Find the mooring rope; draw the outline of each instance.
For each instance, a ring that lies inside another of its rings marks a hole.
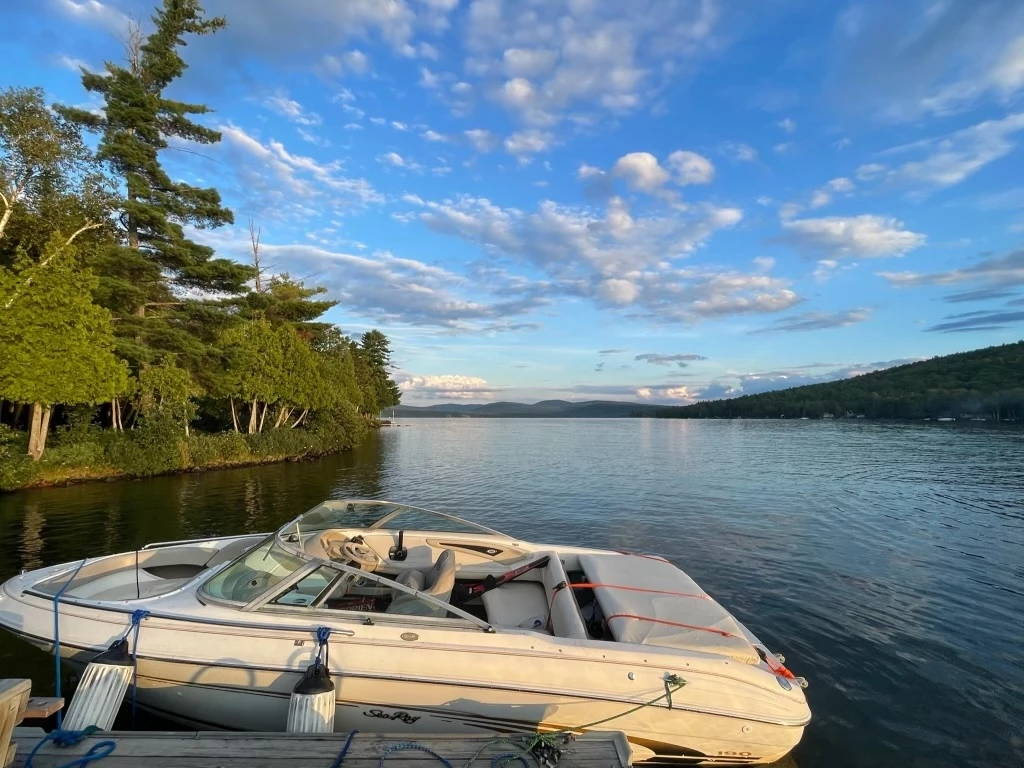
[[[59,630],[59,605],[60,599],[64,593],[77,576],[79,572],[89,558],[84,558],[75,569],[68,580],[57,592],[53,598],[54,628],[55,687],[55,695],[58,699],[62,696],[60,639]],[[58,730],[61,728],[63,719],[62,710],[58,710],[56,714],[56,722]]]

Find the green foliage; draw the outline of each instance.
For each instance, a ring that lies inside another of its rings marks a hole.
[[[660,411],[657,416],[672,418],[820,418],[828,414],[836,417],[861,415],[867,418],[917,419],[930,418],[955,418],[965,415],[999,420],[1024,417],[1024,346],[1022,342],[946,356],[863,375],[840,381],[799,387],[726,400],[704,402]]]
[[[221,465],[226,465],[244,463],[253,459],[245,436],[232,432],[214,434],[194,433],[189,437],[187,442],[191,465],[197,467],[215,467]]]
[[[100,403],[119,395],[127,388],[127,367],[114,356],[110,313],[92,303],[90,292],[96,281],[91,273],[76,266],[73,249],[58,232],[49,242],[44,261],[34,263],[24,254],[11,269],[0,267],[0,349],[5,350],[0,360],[0,397],[17,402],[51,404]]]
[[[178,424],[186,425],[197,416],[197,407],[195,400],[203,392],[196,384],[189,373],[169,361],[156,365],[147,365],[141,369],[138,376],[139,410],[144,417],[164,417]]]
[[[166,95],[188,67],[181,54],[188,38],[224,28],[223,18],[206,18],[198,0],[161,0],[148,35],[130,24],[125,64],[106,63],[104,75],[84,72],[81,84],[104,101],[100,115],[69,107],[46,107],[41,88],[0,91],[0,365],[0,407],[8,401],[34,407],[1,408],[0,415],[21,428],[30,412],[32,467],[23,433],[7,429],[0,444],[0,487],[108,473],[142,476],[204,466],[325,453],[350,447],[368,428],[358,409],[370,414],[399,399],[391,377],[388,338],[373,330],[358,345],[320,317],[337,303],[324,297],[326,290],[280,274],[264,282],[254,245],[255,268],[240,264],[186,238],[185,230],[213,228],[234,222],[216,190],[174,181],[160,163],[171,138],[204,144],[218,143],[221,134],[194,121],[208,106],[177,101]],[[82,142],[82,128],[100,135],[95,154]],[[189,435],[192,424],[227,433]],[[232,408],[244,430],[263,434],[236,435]],[[52,428],[55,436],[46,454],[46,436]]]
[[[0,424],[0,491],[12,490],[27,484],[37,476],[39,466],[27,456],[28,437],[26,433],[13,430],[4,424]]]
[[[92,265],[101,277],[96,298],[118,316],[119,353],[137,367],[160,360],[162,351],[179,355],[179,364],[196,374],[204,358],[217,356],[201,329],[191,325],[191,301],[181,300],[181,289],[234,293],[241,292],[254,270],[229,259],[214,258],[214,250],[184,237],[184,227],[213,228],[234,222],[231,212],[222,206],[217,189],[196,187],[172,180],[161,165],[160,155],[172,137],[203,145],[219,142],[220,134],[191,120],[190,116],[209,113],[207,106],[168,99],[164,91],[182,75],[187,67],[179,52],[189,35],[206,35],[226,26],[222,18],[206,19],[197,0],[164,0],[153,18],[155,28],[136,49],[131,49],[125,67],[108,61],[105,75],[87,72],[82,75],[82,86],[104,99],[101,116],[78,108],[55,107],[62,118],[101,134],[96,157],[117,176],[123,194],[116,216],[122,227],[117,241],[96,256]],[[219,309],[220,302],[200,302]]]
[[[155,417],[143,420],[138,428],[118,434],[116,438],[109,440],[105,452],[106,462],[131,477],[145,477],[174,471],[188,465],[188,452],[179,426],[167,418]]]

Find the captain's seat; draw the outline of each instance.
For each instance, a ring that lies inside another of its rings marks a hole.
[[[456,553],[450,549],[444,549],[430,570],[426,572],[413,569],[404,572],[395,579],[400,584],[446,603],[450,601],[456,578]],[[421,616],[445,616],[446,610],[442,607],[433,605],[415,596],[395,589],[394,598],[385,613]]]

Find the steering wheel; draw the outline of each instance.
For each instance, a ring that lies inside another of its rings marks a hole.
[[[370,571],[374,571],[381,562],[381,558],[369,547],[364,543],[357,542],[350,539],[343,543],[341,549],[344,556],[351,561],[357,564],[366,570]]]

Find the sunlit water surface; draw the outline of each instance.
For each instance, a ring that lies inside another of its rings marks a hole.
[[[907,766],[1021,766],[1024,757],[1024,431],[981,427],[830,422],[420,419],[382,432],[349,454],[311,462],[0,495],[0,578],[49,564],[131,549],[151,541],[270,530],[326,497],[384,498],[449,511],[528,539],[660,552],[682,567],[812,683],[807,693],[815,717],[795,755],[801,768]],[[0,677],[32,676],[39,690],[53,686],[49,658],[5,634],[0,636]]]

